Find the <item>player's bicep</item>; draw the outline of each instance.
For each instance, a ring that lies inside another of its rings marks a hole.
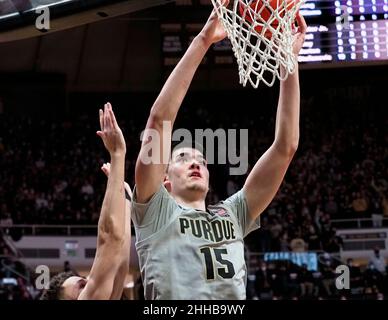
[[[135,171],[135,179],[137,187],[136,194],[139,203],[146,203],[159,188],[164,179],[165,174],[169,157],[171,142],[171,127],[167,126],[163,126],[163,120],[154,118],[150,114],[143,137],[142,146],[137,161]]]
[[[140,154],[136,165],[135,176],[135,180],[137,188],[135,189],[137,201],[140,203],[144,203],[148,202],[157,191],[163,181],[164,177],[165,167],[162,165],[148,164],[144,164],[141,159]]]
[[[278,151],[273,145],[267,150],[257,162],[248,177],[243,188],[246,196],[248,207],[248,213],[251,219],[256,219],[265,209],[270,203],[276,194],[283,180],[292,158]]]

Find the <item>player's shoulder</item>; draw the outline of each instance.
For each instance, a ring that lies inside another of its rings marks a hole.
[[[236,203],[245,202],[246,200],[246,195],[243,187],[241,189],[229,196],[224,200],[220,201],[220,204],[233,207]]]
[[[143,205],[147,205],[154,202],[158,200],[173,200],[172,196],[169,193],[164,185],[165,184],[160,184],[160,185],[155,193],[151,195],[149,199],[145,202],[139,202],[138,200],[137,191],[137,187],[135,184],[133,191],[132,202],[135,204]]]

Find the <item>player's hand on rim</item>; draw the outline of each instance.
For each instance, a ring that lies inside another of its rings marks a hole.
[[[202,36],[206,44],[210,46],[211,45],[220,41],[226,38],[227,34],[222,24],[222,22],[219,18],[217,14],[216,9],[213,9],[212,13],[211,13],[207,22],[200,33],[200,36]],[[223,0],[223,5],[226,6],[229,4],[229,0]]]
[[[100,109],[99,112],[100,126],[101,130],[96,133],[102,140],[106,149],[107,149],[111,156],[120,155],[125,155],[126,151],[126,146],[124,138],[121,130],[117,123],[112,107],[110,103],[106,103],[104,106],[104,110]]]
[[[295,30],[295,39],[293,45],[293,51],[295,55],[298,55],[302,47],[305,40],[305,36],[307,29],[307,25],[305,20],[301,13],[298,11],[296,15],[296,21],[298,26]]]

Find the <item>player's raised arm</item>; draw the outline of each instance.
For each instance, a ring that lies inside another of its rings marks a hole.
[[[169,156],[171,144],[171,131],[178,111],[190,85],[196,71],[207,51],[212,44],[225,38],[226,34],[214,10],[203,29],[195,38],[183,57],[170,75],[154,104],[150,112],[146,127],[141,149],[137,160],[135,173],[136,189],[136,197],[138,203],[146,203],[158,189],[163,181]],[[163,132],[163,122],[167,122],[168,126]],[[157,159],[153,162],[145,160],[150,158]],[[151,137],[155,133],[159,138]]]
[[[123,287],[125,284],[125,280],[128,273],[129,267],[130,252],[131,236],[131,205],[132,191],[128,183],[124,182],[125,194],[126,201],[125,202],[125,216],[126,214],[125,223],[125,236],[124,241],[121,252],[121,258],[117,272],[115,277],[114,282],[112,293],[110,300],[117,300],[122,297]],[[109,177],[111,164],[106,162],[101,168],[108,178]]]
[[[125,203],[124,174],[126,147],[123,135],[116,121],[111,105],[109,103],[105,105],[104,111],[100,110],[100,119],[101,131],[97,132],[110,154],[111,166],[105,195],[98,224],[98,233],[96,255],[88,280],[84,289],[78,297],[79,300],[111,299],[115,277],[119,268],[121,259],[123,245],[126,239],[125,229],[127,224],[126,219]]]
[[[244,190],[246,195],[249,213],[251,219],[256,219],[270,203],[276,194],[283,180],[290,163],[297,149],[299,141],[300,94],[298,68],[296,68],[295,72],[289,75],[285,81],[281,81],[280,86],[280,92],[276,120],[275,138],[272,145],[257,162],[248,177],[244,186]],[[307,26],[303,17],[299,13],[297,20],[299,29],[293,45],[294,54],[298,54],[303,44]]]

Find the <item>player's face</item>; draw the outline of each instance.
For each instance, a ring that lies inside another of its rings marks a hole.
[[[87,281],[85,278],[80,277],[76,276],[72,276],[65,280],[62,285],[63,289],[63,298],[66,300],[78,300],[79,295],[86,285]]]
[[[172,155],[168,170],[168,178],[171,188],[171,193],[183,195],[188,192],[192,193],[194,191],[206,196],[208,190],[209,180],[209,172],[207,168],[207,162],[202,153],[196,149],[188,148],[181,148],[174,151]]]

